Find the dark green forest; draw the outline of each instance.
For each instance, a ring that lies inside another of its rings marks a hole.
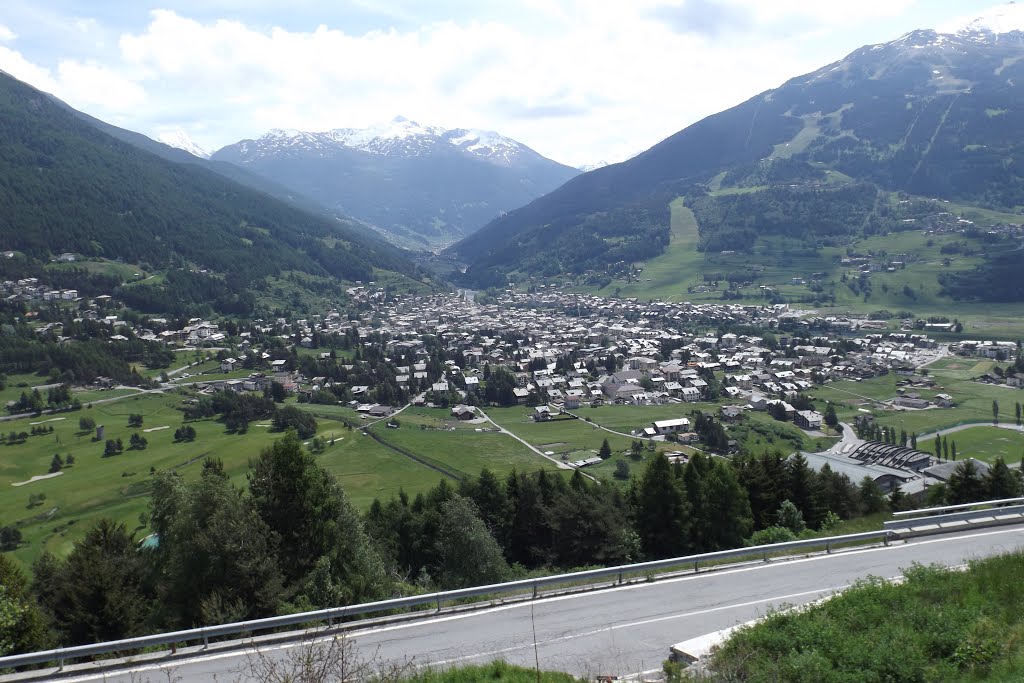
[[[870,183],[856,183],[834,187],[799,187],[779,186],[755,192],[716,196],[705,195],[687,198],[687,204],[697,217],[700,233],[700,249],[707,251],[735,250],[749,251],[761,235],[779,235],[799,239],[811,246],[835,245],[844,243],[854,236],[888,231],[893,225],[893,212],[887,201],[888,196]]]

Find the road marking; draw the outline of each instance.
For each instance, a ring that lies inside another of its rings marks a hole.
[[[786,600],[833,591],[839,591],[847,589],[853,584],[846,584],[841,586],[825,588],[737,603],[670,615],[617,624],[589,631],[569,634],[546,640],[537,641],[537,646],[542,646],[579,638],[587,637],[620,629],[629,628],[655,623],[704,615],[716,612],[753,606],[759,604]],[[512,646],[496,650],[443,660],[433,661],[428,664],[445,666],[451,663],[508,653],[517,650],[532,648],[534,643],[529,642],[521,645]]]
[[[414,621],[365,630],[356,630],[349,632],[349,637],[353,638],[418,627],[428,626],[535,605],[551,603],[670,584],[747,572],[763,569],[882,551],[894,551],[928,545],[1006,534],[1024,532],[1024,527],[1009,528],[955,536],[947,536],[895,546],[880,546],[839,552],[829,555],[818,555],[766,564],[760,563],[745,567],[695,574],[648,583],[639,583],[596,591],[551,597],[482,609],[459,614]],[[70,683],[83,683],[87,681],[106,680],[113,676],[129,676],[134,673],[171,669],[186,665],[232,658],[242,658],[251,648],[246,649],[181,659],[174,662],[157,662],[110,672],[101,672],[62,679]],[[334,635],[315,637],[311,639],[258,648],[260,652],[278,651],[306,645],[310,642],[331,639]],[[743,607],[761,603],[782,600],[792,596],[775,596],[754,601],[748,604],[732,604],[709,608],[706,612]],[[681,617],[679,614],[645,620],[644,623]],[[842,589],[824,587],[803,594],[820,593]],[[628,626],[621,624],[594,631],[598,633]],[[479,653],[466,658],[485,656]],[[580,636],[562,636],[561,639]],[[693,612],[690,616],[696,615],[702,612]]]

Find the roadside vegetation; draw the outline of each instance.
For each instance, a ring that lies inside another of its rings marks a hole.
[[[811,607],[773,612],[762,622],[736,631],[709,661],[711,673],[690,677],[669,664],[670,681],[686,680],[748,682],[787,681],[813,683],[892,681],[1017,681],[1024,677],[1024,617],[1018,607],[1024,600],[1024,586],[1019,579],[1024,569],[1024,553],[1018,552],[971,562],[965,572],[917,565],[904,570],[905,581],[893,584],[880,579],[866,579],[831,599]]]

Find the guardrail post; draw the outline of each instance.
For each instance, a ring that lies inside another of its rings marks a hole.
[[[885,547],[889,547],[890,538],[889,534],[886,534],[883,538],[883,543]]]
[[[831,543],[826,543],[826,552],[827,554],[831,554]]]
[[[58,671],[63,671],[64,665],[64,658],[62,649],[59,653],[58,658]]]
[[[763,553],[763,560],[765,563],[769,562],[768,552],[766,549]]]
[[[620,586],[623,582],[623,573],[621,570],[618,575],[618,583]]]
[[[694,573],[698,573],[699,571],[698,562],[696,561],[694,561]]]
[[[204,630],[203,637],[203,648],[204,650],[208,649],[209,645],[208,635]]]
[[[438,595],[437,600],[437,611],[440,612],[441,610],[441,599],[440,595]]]
[[[533,599],[536,599],[538,596],[538,590],[536,582],[534,582],[533,587]]]

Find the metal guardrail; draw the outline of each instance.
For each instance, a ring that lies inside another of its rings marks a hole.
[[[1020,504],[1024,504],[1024,497],[1019,497],[1015,498],[1011,498],[943,506],[903,511],[893,513],[894,518],[902,518],[923,515],[927,516],[929,515],[940,514],[949,511],[975,509],[981,506],[991,506],[1008,505],[1012,503]]]
[[[884,522],[883,525],[886,530],[895,531],[902,529],[909,529],[924,525],[933,526],[940,526],[945,523],[957,522],[984,519],[991,519],[997,516],[1024,515],[1024,505],[1015,505],[1002,507],[992,507],[980,510],[973,510],[923,517],[899,519]]]
[[[824,547],[827,553],[836,545],[868,541],[881,541],[887,545],[894,533],[887,529],[734,549],[695,555],[509,582],[347,606],[289,615],[211,626],[106,642],[10,656],[0,658],[0,669],[56,662],[62,667],[65,661],[104,654],[139,650],[155,646],[201,641],[206,648],[211,638],[266,631],[316,622],[326,622],[330,626],[334,621],[349,617],[433,605],[440,611],[442,604],[466,598],[515,593],[536,598],[540,589],[564,584],[592,582],[610,578],[621,584],[627,576],[692,566],[695,573],[701,564],[718,561],[760,556],[767,562],[769,555],[810,548]]]

